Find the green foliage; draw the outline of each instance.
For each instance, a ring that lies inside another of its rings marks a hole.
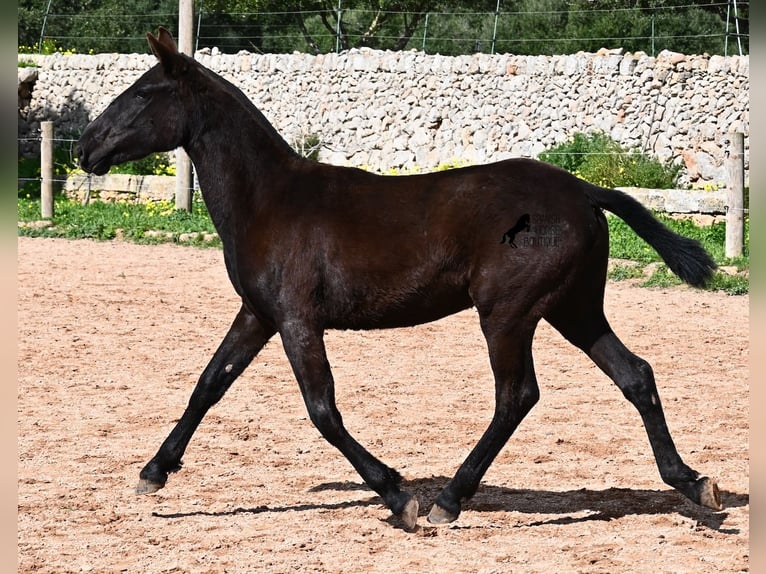
[[[746,295],[749,291],[749,277],[741,275],[733,275],[720,271],[716,271],[706,289],[712,291],[718,291],[723,292],[729,295]],[[665,264],[660,264],[651,274],[648,278],[638,284],[643,287],[652,288],[667,288],[677,286],[682,284],[681,280],[669,270]],[[615,277],[610,277],[616,280],[621,280],[621,278]],[[639,277],[643,276],[643,271],[640,271]]]
[[[578,132],[565,142],[539,154],[539,159],[559,166],[571,173],[578,171],[580,167],[590,155],[618,153],[622,150],[618,143],[602,132],[594,132],[589,134]]]
[[[444,162],[443,162],[436,166],[433,171],[445,171],[469,166],[470,162],[463,160],[459,158],[453,158]]]
[[[227,54],[239,51],[290,53],[294,50],[321,53],[358,47],[395,50],[414,49],[449,55],[483,52],[552,55],[621,47],[627,51],[643,51],[653,56],[665,49],[690,54],[724,54],[727,8],[726,2],[690,2],[686,0],[653,0],[647,3],[630,0],[508,0],[500,3],[500,12],[495,19],[497,0],[342,0],[340,28],[337,20],[338,0],[200,0],[196,5],[196,15],[201,13],[198,48],[217,46]],[[47,16],[42,50],[38,45],[48,3],[37,0],[18,1],[18,43],[30,51],[48,53],[53,51],[147,53],[148,48],[143,34],[162,25],[176,33],[178,6],[176,0],[56,0]],[[749,2],[738,5],[744,53],[749,53]],[[729,51],[735,40],[729,36]]]
[[[725,221],[706,226],[701,226],[688,219],[675,219],[659,213],[654,213],[657,218],[672,230],[684,236],[700,241],[716,262],[720,265],[733,265],[743,267],[749,267],[749,247],[750,221],[749,217],[745,218],[744,225],[744,246],[742,258],[730,259],[725,256]],[[616,216],[609,215],[608,219],[610,231],[610,257],[648,263],[661,260],[655,251],[624,222]]]
[[[729,275],[722,272],[718,272],[714,276],[708,289],[715,291],[722,291],[730,295],[746,295],[749,291],[749,281],[748,277],[737,275]]]
[[[318,161],[319,153],[322,143],[318,134],[310,134],[292,143],[292,145],[301,155],[311,160]]]
[[[137,175],[175,175],[175,165],[170,161],[168,153],[163,152],[151,154],[141,159],[127,162],[111,167],[109,173]]]
[[[18,54],[37,54],[50,55],[56,53],[67,55],[70,55],[77,52],[77,50],[73,48],[64,48],[57,43],[55,39],[49,38],[43,38],[41,45],[36,42],[29,46],[19,44],[18,49]],[[88,53],[93,53],[92,48]],[[21,62],[19,62],[19,67],[22,67]]]
[[[159,24],[175,32],[178,19],[178,0],[56,0],[46,16],[47,3],[36,0],[19,0],[18,5],[18,42],[20,46],[33,47],[35,52],[50,53],[57,51],[83,53],[109,52],[130,53],[148,53],[149,49],[145,36],[146,31],[156,30]],[[40,35],[44,17],[46,22],[42,50],[39,49]]]
[[[177,242],[186,234],[192,234],[189,240],[193,242],[202,234],[214,234],[215,230],[204,204],[201,200],[194,201],[191,212],[177,210],[170,201],[155,201],[142,204],[121,202],[92,202],[87,205],[62,197],[55,200],[53,225],[45,227],[19,226],[19,235],[81,239],[111,240],[119,236],[138,243]],[[33,222],[40,219],[40,199],[19,198],[18,203],[18,222]],[[219,241],[204,241],[205,245],[221,245]]]
[[[175,165],[171,162],[167,153],[154,153],[142,159],[125,163],[111,168],[109,173],[118,173],[136,175],[175,175]],[[18,156],[18,176],[19,182],[18,197],[28,199],[40,197],[41,162],[39,156],[28,157]],[[67,145],[54,146],[54,179],[61,184],[67,175],[79,169],[73,156],[71,146]]]
[[[659,266],[651,276],[640,285],[644,287],[659,288],[664,288],[681,285],[682,281],[676,276],[663,264]]]
[[[40,197],[40,182],[41,174],[40,157],[34,158],[19,157],[18,162],[18,181],[19,179],[18,194],[19,197]]]
[[[28,198],[36,197],[39,198],[40,194],[41,164],[39,156],[35,157],[28,157],[18,156],[18,177],[19,181],[18,196]],[[70,146],[64,145],[54,146],[53,161],[53,173],[54,179],[60,181],[64,179],[67,173],[71,172],[76,167]]]
[[[642,285],[648,287],[667,287],[680,284],[680,280],[670,272],[657,254],[643,239],[639,238],[629,226],[616,216],[608,215],[610,234],[610,258],[633,261],[639,264],[630,271],[616,267],[608,276],[614,280],[624,280],[643,276],[645,266],[651,263],[659,266]],[[745,219],[745,236],[743,256],[736,258],[725,257],[725,223],[721,222],[706,226],[698,225],[688,219],[676,219],[655,212],[655,216],[672,230],[682,235],[699,241],[719,266],[725,265],[736,267],[739,271],[749,270],[749,235],[750,223],[749,218]],[[711,290],[720,291],[735,295],[747,293],[749,289],[749,278],[741,275],[731,275],[718,270],[707,288]]]
[[[654,0],[649,6],[631,0],[600,0],[596,11],[592,0],[558,0],[559,10],[565,4],[568,12],[559,37],[564,39],[554,43],[555,52],[545,51],[539,53],[573,53],[579,50],[594,52],[601,48],[621,48],[629,52],[643,51],[655,56],[662,48],[687,54],[724,53],[724,30],[725,14],[719,14],[688,1]],[[672,45],[668,45],[667,37],[672,37]],[[536,0],[525,0],[532,5]],[[720,5],[725,8],[725,2]]]
[[[658,159],[649,157],[636,150],[626,149],[607,135],[601,132],[582,133],[578,132],[565,142],[541,153],[539,159],[559,166],[589,182],[606,187],[644,187],[654,189],[675,188],[681,167],[670,162],[662,162]]]
[[[635,265],[617,264],[608,273],[608,279],[615,281],[620,281],[630,279],[635,279],[643,277],[643,267]]]

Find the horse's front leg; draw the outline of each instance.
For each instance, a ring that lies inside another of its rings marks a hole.
[[[234,381],[244,370],[275,332],[272,328],[265,326],[243,306],[238,313],[227,334],[202,374],[192,394],[187,407],[177,424],[160,447],[157,453],[140,472],[140,480],[136,490],[137,494],[148,494],[163,488],[170,472],[177,471],[181,466],[181,459],[195,431],[209,409],[221,399]]]
[[[413,496],[400,489],[401,477],[397,471],[385,465],[371,454],[351,436],[344,426],[341,415],[336,406],[333,376],[326,355],[322,331],[305,324],[291,323],[279,329],[285,351],[295,374],[311,420],[323,437],[346,457],[366,483],[381,496],[392,513],[402,519],[405,529],[412,530],[416,526],[419,504]]]

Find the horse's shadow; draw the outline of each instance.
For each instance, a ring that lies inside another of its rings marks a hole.
[[[551,515],[525,524],[530,527],[552,524],[566,525],[581,522],[618,519],[630,515],[646,515],[679,514],[695,521],[698,525],[727,534],[739,534],[738,529],[723,529],[722,525],[728,516],[727,509],[749,505],[749,495],[721,490],[720,495],[725,510],[718,512],[693,504],[674,490],[653,490],[622,488],[608,488],[603,490],[583,489],[564,491],[517,489],[482,483],[475,496],[464,504],[463,509],[478,512],[504,511],[535,515]],[[375,495],[368,498],[331,503],[310,503],[286,506],[261,506],[216,512],[200,511],[172,513],[151,513],[154,517],[170,519],[194,516],[228,516],[251,514],[331,510],[367,506],[384,506],[381,498]],[[450,480],[446,477],[433,477],[406,481],[401,485],[421,500],[420,517],[428,514],[431,503]],[[311,488],[308,492],[335,491],[371,491],[364,483],[346,481],[323,483]],[[397,518],[391,517],[387,520],[396,525]],[[459,528],[459,520],[454,527]]]
[[[463,509],[478,512],[506,511],[534,515],[550,515],[523,524],[530,527],[552,524],[562,525],[583,522],[616,519],[632,515],[646,515],[679,514],[695,521],[701,526],[724,533],[737,534],[738,530],[722,529],[722,525],[728,516],[727,509],[749,505],[749,495],[721,490],[720,495],[725,510],[718,512],[696,505],[672,489],[654,490],[623,488],[608,488],[601,490],[585,489],[558,491],[510,488],[482,483],[474,497],[463,505]],[[408,482],[409,489],[417,493],[421,500],[434,500],[449,479],[445,477],[434,477],[429,479],[419,479]],[[428,505],[420,514],[428,514]]]

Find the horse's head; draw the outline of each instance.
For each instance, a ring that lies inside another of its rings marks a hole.
[[[76,147],[80,166],[86,171],[100,175],[106,173],[111,166],[144,157],[151,153],[171,150],[182,145],[185,127],[187,123],[180,95],[181,89],[180,81],[187,72],[192,60],[178,51],[176,44],[168,31],[160,27],[158,37],[147,34],[150,47],[159,60],[158,64],[142,75],[138,80],[115,99],[101,114],[86,127]]]

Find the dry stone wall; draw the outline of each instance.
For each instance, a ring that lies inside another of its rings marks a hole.
[[[616,50],[556,56],[474,55],[451,57],[421,53],[360,50],[314,56],[307,54],[220,54],[216,49],[199,51],[194,57],[241,88],[292,145],[312,136],[318,136],[322,143],[320,159],[335,164],[361,166],[378,171],[434,168],[445,163],[479,163],[519,156],[535,157],[543,150],[566,140],[575,133],[602,130],[624,145],[684,165],[683,183],[726,184],[727,134],[736,130],[745,133],[746,175],[749,170],[749,56],[690,56],[664,51],[656,57]],[[74,136],[119,93],[156,62],[152,56],[135,54],[19,56],[37,63],[36,78],[25,71],[25,99],[19,98],[19,138],[35,137],[41,120],[54,119],[57,133]]]

